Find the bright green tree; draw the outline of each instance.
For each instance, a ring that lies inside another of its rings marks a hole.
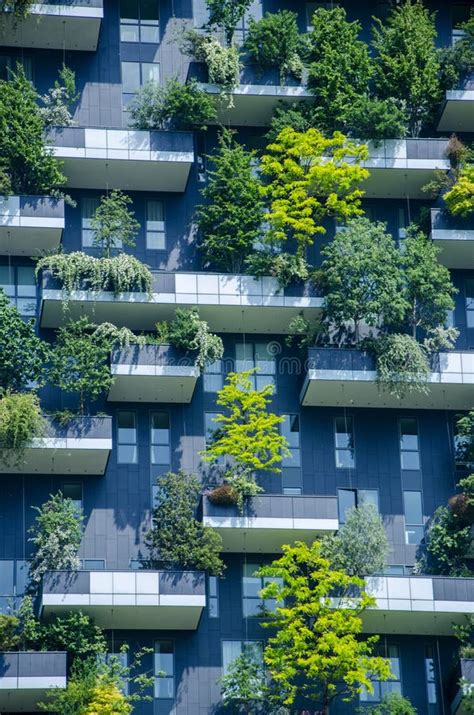
[[[283,555],[271,564],[260,570],[261,575],[275,580],[264,587],[260,594],[263,599],[276,599],[280,604],[262,625],[273,629],[264,652],[264,660],[270,672],[279,696],[283,696],[284,705],[292,706],[296,700],[313,707],[315,702],[321,703],[323,714],[328,715],[331,703],[338,698],[350,701],[364,689],[373,692],[372,678],[387,681],[391,676],[388,660],[374,655],[374,647],[378,640],[377,636],[363,637],[362,616],[367,608],[374,607],[376,601],[366,593],[363,579],[333,569],[330,561],[322,556],[321,544],[315,541],[311,546],[298,541],[294,546],[283,545]],[[357,598],[351,597],[355,589],[360,593]]]
[[[388,18],[383,21],[376,17],[373,29],[373,45],[376,51],[375,64],[375,85],[379,98],[394,98],[406,114],[410,136],[417,137],[422,129],[432,120],[441,98],[440,71],[439,56],[435,41],[437,35],[434,14],[430,13],[420,0],[408,0],[394,6]]]
[[[443,197],[449,212],[454,216],[469,217],[474,213],[474,163],[467,164],[460,170],[459,175],[455,183],[449,191],[445,193]]]
[[[209,11],[209,26],[216,26],[224,30],[227,45],[230,46],[237,26],[239,22],[243,17],[245,13],[250,7],[252,0],[206,0],[206,5]]]
[[[123,692],[116,683],[106,682],[100,682],[92,689],[92,698],[83,712],[83,715],[128,715],[133,712],[133,707],[127,700]]]
[[[112,250],[124,246],[135,247],[135,238],[140,228],[139,222],[135,219],[134,214],[128,207],[133,201],[128,195],[119,190],[114,190],[109,194],[101,197],[100,202],[91,219],[91,225],[93,245],[101,249],[102,256],[110,258]]]
[[[250,655],[251,654],[243,653],[230,663],[227,673],[220,680],[222,698],[224,705],[236,709],[238,713],[252,714],[264,701],[266,692],[266,686],[263,665]]]
[[[301,78],[303,70],[303,63],[300,56],[302,49],[302,43],[297,22],[297,14],[288,10],[281,10],[275,13],[267,12],[261,20],[256,21],[251,17],[245,42],[245,46],[249,53],[251,60],[261,71],[271,68],[275,68],[279,70],[281,85],[285,81],[288,75],[292,75]]]
[[[39,399],[34,392],[16,393],[3,393],[0,389],[0,450],[7,450],[0,457],[8,462],[12,459],[16,462],[21,460],[25,448],[33,438],[41,436],[44,428],[44,420],[41,414]],[[11,450],[15,454],[8,454]]]
[[[197,208],[197,223],[201,237],[200,246],[205,263],[227,272],[237,273],[241,271],[244,259],[252,249],[254,243],[260,235],[263,218],[263,206],[260,194],[260,183],[254,175],[253,164],[255,155],[233,140],[231,131],[223,130],[220,135],[218,151],[210,158],[213,168],[208,171],[208,183],[201,193],[207,201]]]
[[[261,161],[261,172],[266,181],[262,189],[262,194],[270,208],[265,218],[269,225],[267,240],[280,244],[290,239],[296,240],[298,255],[303,255],[307,246],[312,244],[315,235],[325,233],[322,222],[323,217],[332,216],[344,221],[363,212],[360,206],[363,193],[359,185],[369,176],[369,172],[360,165],[369,152],[365,145],[357,145],[338,132],[328,139],[317,129],[310,129],[302,134],[289,127],[281,131],[275,143],[268,145]]]

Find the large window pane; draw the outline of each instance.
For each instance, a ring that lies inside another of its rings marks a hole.
[[[346,515],[348,511],[356,506],[356,494],[355,490],[343,489],[338,489],[338,504],[339,520],[341,524],[344,524],[346,519]]]
[[[404,491],[404,499],[405,517],[407,524],[421,524],[423,519],[422,512],[422,507],[421,492],[417,491]]]
[[[157,699],[170,699],[174,698],[174,674],[174,645],[173,641],[164,640],[155,642],[154,669],[155,678],[154,689],[154,697]]]
[[[132,94],[138,91],[140,87],[140,64],[136,62],[121,62],[122,74],[122,92]]]
[[[138,463],[137,439],[136,420],[136,416],[134,412],[120,411],[117,416],[118,426],[117,432],[118,444],[118,463]]]
[[[337,468],[355,468],[355,462],[353,424],[353,420],[351,416],[343,416],[335,418],[335,459]]]

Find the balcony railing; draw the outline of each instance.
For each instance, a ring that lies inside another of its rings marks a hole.
[[[19,455],[13,450],[0,450],[0,473],[7,474],[19,473],[24,474],[95,475],[104,474],[112,447],[112,429],[110,417],[75,417],[68,424],[63,425],[48,416],[45,420],[45,431],[43,436],[33,439]]]
[[[50,571],[44,575],[40,607],[43,616],[68,612],[76,609],[93,617],[95,622],[101,627],[140,630],[158,629],[175,630],[196,630],[203,609],[206,605],[205,576],[202,572],[180,571]]]
[[[462,269],[466,270],[474,268],[474,220],[469,218],[454,217],[446,210],[436,208],[431,210],[431,237],[435,244],[442,249],[439,260],[450,269]]]
[[[189,403],[192,399],[195,387],[200,371],[194,364],[194,359],[190,355],[177,350],[170,345],[148,345],[144,346],[134,345],[128,348],[113,350],[111,357],[111,373],[114,378],[114,382],[109,391],[108,399],[112,401],[129,402]]]
[[[64,201],[45,196],[31,196],[24,195],[18,196],[0,197],[0,254],[24,256],[35,256],[54,251],[59,248],[65,223],[64,212]]]
[[[216,529],[221,535],[223,542],[223,551],[228,552],[275,553],[281,550],[282,545],[301,540],[311,543],[322,534],[335,532],[339,528],[337,498],[332,496],[311,496],[261,495],[251,499],[245,506],[244,514],[240,513],[236,506],[224,506],[212,504],[205,495],[202,500],[202,513],[203,523]]]
[[[474,400],[474,352],[452,352],[440,353],[433,356],[427,394],[416,391],[410,392],[401,400],[385,391],[378,385],[375,359],[373,355],[364,351],[353,349],[312,348],[308,349],[308,367],[301,393],[301,402],[303,406],[341,406],[389,408],[436,409],[448,409],[469,410]]]
[[[38,702],[45,700],[47,691],[53,688],[65,688],[67,684],[67,654],[63,652],[0,652],[0,712],[31,712],[39,710]]]

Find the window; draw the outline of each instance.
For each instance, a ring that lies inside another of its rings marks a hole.
[[[398,208],[398,236],[399,246],[402,241],[406,238],[406,228],[407,222],[406,213],[404,208]]]
[[[166,250],[165,234],[164,211],[163,202],[154,200],[149,200],[146,204],[146,248],[150,250]]]
[[[118,440],[117,457],[118,463],[123,463],[136,464],[138,461],[137,438],[136,419],[136,414],[132,412],[119,411],[117,416],[118,426]]]
[[[384,653],[383,646],[379,648],[377,655],[388,659],[391,671],[394,677],[391,680],[383,682],[373,679],[372,681],[374,689],[373,695],[364,689],[360,694],[360,700],[364,702],[378,702],[387,694],[393,692],[402,694],[400,660],[399,649],[397,645],[387,645]]]
[[[208,593],[209,615],[210,618],[219,618],[219,582],[217,577],[213,576],[208,576]]]
[[[9,614],[19,606],[19,602],[25,591],[28,578],[28,573],[29,569],[28,562],[24,560],[13,560],[0,560],[0,613]]]
[[[105,559],[80,559],[80,570],[92,571],[105,570]]]
[[[401,470],[420,470],[419,442],[417,421],[413,418],[400,420],[400,448]]]
[[[254,641],[246,640],[242,641],[238,640],[222,642],[223,652],[223,658],[222,662],[224,675],[228,674],[229,666],[242,654],[244,654],[263,667],[263,645],[261,641]]]
[[[271,354],[268,343],[236,343],[236,359],[235,372],[241,372],[256,369],[256,373],[252,377],[254,388],[259,390],[269,384],[273,385],[276,388],[275,376],[276,372],[276,365],[275,356]]]
[[[132,100],[134,96],[139,90],[144,85],[149,81],[159,82],[159,63],[135,62],[121,62],[122,82],[122,93],[125,105]]]
[[[347,513],[350,509],[364,505],[370,504],[374,506],[379,513],[379,497],[378,490],[374,490],[362,489],[358,490],[352,489],[338,489],[338,500],[339,522],[344,525]]]
[[[33,267],[25,266],[0,266],[0,288],[2,288],[12,304],[16,306],[18,310],[23,317],[34,317],[36,313],[37,294],[35,276]]]
[[[166,412],[156,412],[151,415],[151,464],[158,465],[168,469],[170,466],[170,435],[169,414]],[[166,471],[164,469],[160,471]]]
[[[437,696],[436,673],[434,650],[433,645],[425,645],[425,672],[427,688],[427,697],[429,705],[437,705]],[[436,713],[436,708],[434,710]]]
[[[301,467],[300,430],[299,415],[295,414],[287,415],[282,415],[285,419],[281,424],[281,433],[286,439],[288,443],[290,454],[291,455],[282,459],[282,467]]]
[[[122,42],[159,43],[159,0],[120,0],[120,38]]]
[[[277,605],[277,601],[273,599],[263,600],[260,596],[260,592],[265,585],[271,582],[280,582],[280,579],[269,577],[256,576],[256,572],[262,567],[262,563],[248,563],[243,565],[243,617],[264,617],[266,612],[270,612],[274,611]]]
[[[466,310],[467,328],[474,328],[474,279],[470,279],[465,281],[465,290]]]
[[[83,509],[83,487],[82,483],[78,482],[66,482],[61,485],[61,490],[64,497],[70,499],[78,509]]]
[[[423,519],[422,500],[422,496],[420,491],[403,491],[404,501],[405,526],[406,540],[406,544],[417,545],[422,541],[424,531]]]
[[[173,699],[175,691],[174,676],[175,676],[174,659],[174,641],[166,640],[155,641],[154,666],[154,674],[155,678],[154,685],[154,697],[157,699]]]
[[[222,388],[224,383],[223,368],[223,361],[220,359],[204,367],[203,374],[203,388],[205,392],[217,392]]]
[[[384,568],[383,573],[384,575],[393,576],[405,575],[406,571],[405,572],[405,567],[402,565],[388,565]]]
[[[335,419],[335,454],[336,468],[355,468],[355,458],[353,426],[353,418],[350,416],[342,416]]]
[[[9,81],[17,71],[17,65],[22,65],[27,79],[32,81],[33,77],[33,65],[31,57],[25,57],[6,55],[0,55],[0,80]]]
[[[94,233],[92,229],[91,221],[100,202],[98,198],[83,198],[81,202],[81,234],[82,246],[89,248],[94,246],[93,241]]]

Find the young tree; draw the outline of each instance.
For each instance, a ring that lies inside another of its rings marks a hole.
[[[101,197],[100,203],[91,219],[91,229],[93,233],[93,245],[101,249],[102,256],[110,258],[112,250],[124,246],[135,247],[135,238],[140,228],[140,223],[134,218],[135,214],[128,208],[132,201],[131,197],[119,190],[113,190],[110,194]]]
[[[243,146],[234,141],[230,131],[224,130],[220,133],[218,150],[211,158],[214,167],[208,173],[208,184],[201,192],[207,202],[197,208],[197,223],[201,236],[200,246],[206,264],[227,272],[236,273],[241,271],[244,259],[261,233],[264,214],[259,181],[254,175],[253,167],[254,153],[245,150]]]
[[[286,605],[277,608],[263,625],[273,630],[264,653],[264,659],[280,696],[284,693],[284,704],[292,706],[296,699],[314,707],[315,702],[321,703],[323,714],[328,715],[331,703],[337,698],[351,700],[364,688],[373,693],[372,679],[388,680],[391,675],[388,660],[374,655],[374,647],[378,640],[377,636],[362,638],[362,615],[367,608],[374,606],[375,600],[366,593],[363,580],[333,569],[330,561],[322,556],[321,544],[315,541],[311,546],[298,541],[294,546],[283,545],[283,556],[260,570],[261,575],[277,580],[266,585],[260,593],[263,599],[274,599]],[[356,599],[350,595],[355,589],[360,593]]]
[[[408,0],[394,6],[387,20],[382,21],[376,17],[373,29],[373,45],[377,54],[375,60],[375,86],[380,98],[394,98],[407,115],[410,136],[417,137],[422,129],[430,122],[441,99],[440,68],[439,54],[435,43],[436,33],[434,14],[430,13],[420,0]]]
[[[80,565],[77,554],[81,543],[83,531],[83,513],[71,500],[63,497],[62,492],[51,495],[49,500],[40,507],[33,507],[37,513],[35,522],[29,529],[29,540],[33,545],[35,550],[30,563],[29,572],[29,588],[32,593],[36,593],[40,587],[43,575],[50,570],[78,570]]]
[[[224,30],[227,45],[230,46],[237,26],[239,22],[250,7],[252,0],[206,0],[206,4],[209,11],[209,27],[218,26]]]
[[[402,322],[407,306],[403,293],[403,285],[399,253],[391,235],[387,233],[385,224],[379,222],[373,223],[366,218],[351,220],[347,225],[346,230],[336,233],[334,240],[321,250],[324,258],[321,272],[326,294],[326,302],[325,307],[326,319],[330,326],[340,326],[349,321],[355,330],[355,343],[359,341],[362,322],[371,327],[394,325]]]
[[[302,134],[289,127],[281,131],[275,143],[268,145],[266,151],[261,160],[261,172],[267,182],[262,188],[262,195],[270,207],[265,219],[270,226],[266,237],[269,242],[282,243],[290,239],[296,240],[298,255],[304,255],[307,246],[312,244],[315,234],[326,232],[320,221],[329,215],[344,220],[362,213],[360,205],[363,192],[358,186],[370,175],[360,164],[367,156],[367,146],[357,145],[337,131],[331,138],[325,138],[319,130],[311,129]]]
[[[227,674],[220,679],[221,691],[222,698],[224,705],[234,708],[239,713],[251,714],[256,712],[264,702],[266,690],[265,677],[262,664],[258,662],[247,653],[243,653],[230,663]]]
[[[71,106],[80,97],[76,90],[75,73],[64,64],[59,72],[59,81],[55,80],[54,86],[44,95],[40,97],[43,106],[39,108],[45,126],[45,130],[48,130],[54,126],[66,127],[72,125],[72,117],[70,111]]]
[[[303,70],[303,65],[300,55],[302,48],[302,43],[297,22],[297,14],[288,10],[281,10],[275,13],[267,12],[262,19],[256,21],[251,17],[245,42],[245,46],[249,53],[251,60],[261,70],[276,67],[279,71],[282,85],[289,74],[301,79]]]
[[[160,562],[167,568],[194,569],[207,571],[210,575],[220,575],[224,567],[219,554],[222,547],[222,539],[212,528],[204,526],[195,516],[201,490],[201,483],[195,475],[180,472],[176,474],[171,472],[157,478],[158,491],[157,504],[152,513],[152,527],[146,535],[146,543],[149,549],[151,560]]]

